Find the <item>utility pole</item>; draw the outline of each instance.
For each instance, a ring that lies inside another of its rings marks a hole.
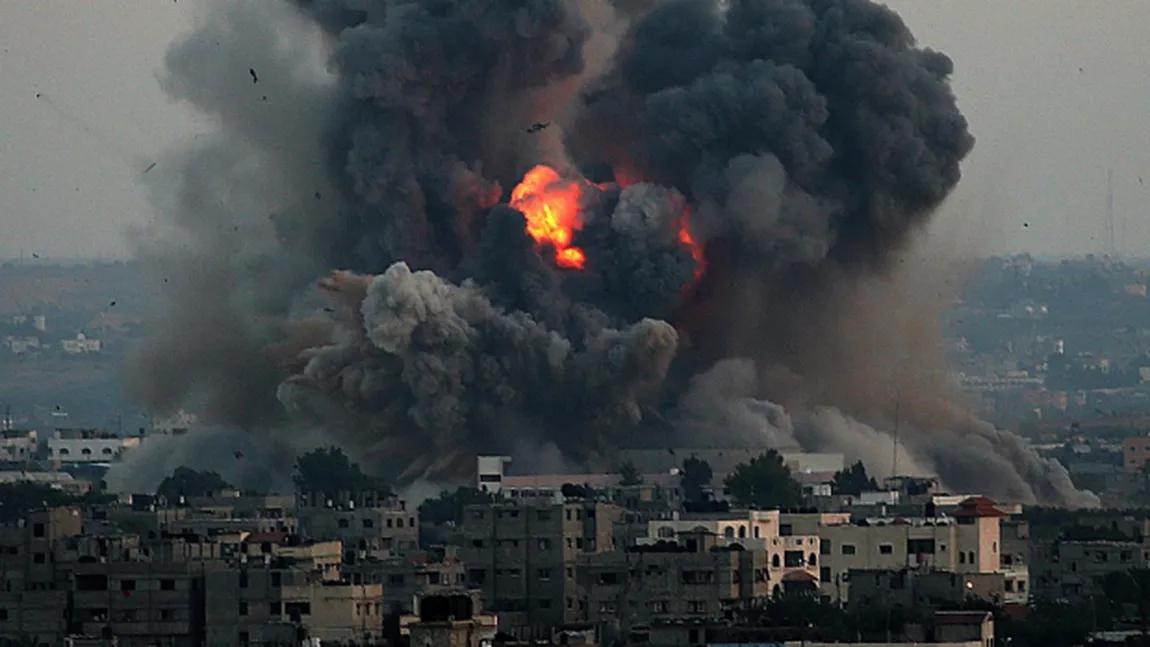
[[[1113,169],[1107,169],[1107,176],[1106,210],[1105,214],[1106,222],[1107,249],[1105,253],[1115,260],[1117,256],[1116,242],[1115,219],[1113,199]]]

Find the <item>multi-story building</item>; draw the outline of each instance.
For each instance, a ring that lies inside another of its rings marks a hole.
[[[850,570],[851,589],[848,604],[853,613],[870,605],[922,611],[943,608],[951,608],[973,599],[1000,605],[1005,601],[1005,579],[1002,573],[961,573],[938,571],[926,571],[910,568],[895,570]]]
[[[1124,439],[1122,448],[1123,462],[1123,467],[1127,473],[1138,473],[1143,470],[1147,461],[1150,460],[1150,436],[1143,436],[1139,437],[1133,437]]]
[[[49,458],[65,463],[103,463],[115,461],[123,452],[139,447],[141,439],[137,437],[124,437],[104,429],[76,428],[57,428],[47,440]]]
[[[821,593],[827,599],[840,602],[848,599],[850,570],[895,571],[910,568],[965,573],[1000,573],[1000,522],[1006,515],[984,497],[972,497],[965,500],[952,516],[873,518],[852,522],[847,515],[818,513],[782,514],[781,521],[783,528],[819,535]]]
[[[503,630],[523,637],[549,636],[553,629],[580,619],[575,573],[578,556],[614,550],[613,525],[624,512],[616,505],[592,500],[542,503],[522,499],[516,502],[502,502],[467,506],[464,518],[464,544],[460,551],[468,572],[468,586],[481,590],[488,609],[498,613]]]
[[[770,554],[764,545],[770,540],[760,540],[757,546],[746,547],[705,530],[680,532],[672,541],[665,540],[646,542],[623,550],[578,556],[576,579],[579,592],[577,607],[580,621],[592,623],[604,632],[603,636],[626,637],[634,626],[644,626],[656,621],[675,619],[704,619],[717,617],[731,605],[770,597],[772,589],[787,580],[771,582]]]
[[[466,587],[466,568],[458,556],[458,547],[451,546],[442,550],[422,551],[404,556],[381,560],[369,558],[342,565],[342,572],[353,583],[382,584],[386,613],[397,614],[411,614],[415,612],[417,598],[458,591]]]
[[[1132,541],[1093,540],[1089,541],[1036,541],[1032,543],[1030,571],[1034,597],[1044,599],[1065,599],[1081,601],[1097,594],[1099,580],[1112,573],[1147,567],[1150,562],[1150,549],[1143,544]]]
[[[37,431],[9,428],[5,421],[0,420],[0,460],[23,462],[31,460],[36,456],[38,445]]]
[[[1025,605],[1029,603],[1031,591],[1029,566],[1031,545],[1030,541],[1029,522],[1017,519],[1003,519],[1000,525],[1000,569],[1004,578],[1004,592],[1003,603],[1009,605]]]
[[[320,495],[301,496],[297,510],[301,533],[304,537],[319,539],[337,539],[343,543],[349,561],[371,555],[380,558],[399,556],[419,548],[419,525],[417,512],[407,509],[406,502],[387,495],[368,492],[331,498]]]
[[[783,515],[777,510],[738,510],[725,512],[676,514],[669,518],[649,521],[648,537],[638,543],[647,544],[670,541],[685,533],[690,537],[692,533],[706,532],[716,536],[720,546],[729,547],[737,544],[740,548],[765,551],[768,562],[768,578],[771,594],[782,591],[788,586],[802,586],[819,583],[821,557],[819,553],[820,541],[816,533],[800,534],[788,528],[782,523]],[[690,538],[686,547],[691,548]]]

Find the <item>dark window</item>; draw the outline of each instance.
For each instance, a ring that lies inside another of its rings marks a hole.
[[[170,609],[160,609],[160,620],[171,621],[174,617],[174,610]]]
[[[33,536],[37,538],[41,538],[45,536],[45,524],[41,523],[34,523],[33,526]]]
[[[537,521],[549,521],[551,518],[551,511],[546,509],[541,509],[537,511]]]
[[[160,584],[160,589],[166,591],[172,591],[176,589],[175,580],[171,579],[161,579]]]
[[[339,519],[338,523],[338,527],[342,529],[350,528],[349,527],[350,524],[348,519]]]
[[[936,551],[935,540],[931,538],[925,539],[907,539],[907,555],[926,555],[935,554]]]
[[[403,528],[404,526],[404,522],[403,518],[399,518],[397,519],[396,520],[396,528]]]
[[[599,575],[598,582],[601,585],[615,585],[619,583],[619,574],[615,572],[604,572]]]
[[[362,524],[364,529],[369,529],[374,528],[374,520],[369,518],[362,519]]]
[[[486,573],[485,569],[469,569],[468,574],[468,579],[472,586],[481,585],[486,581]]]
[[[841,547],[841,555],[856,555],[856,546],[849,544],[843,544]]]
[[[390,574],[388,577],[388,584],[395,586],[400,586],[404,584],[405,579],[403,574]]]
[[[285,605],[285,610],[288,615],[292,617],[304,616],[305,615],[310,615],[310,602],[290,602]]]
[[[239,577],[239,584],[240,588],[248,588],[248,573],[245,571],[241,571]]]
[[[282,580],[282,574],[279,572],[272,572],[270,578],[271,582],[271,586],[276,587],[280,587]]]
[[[248,616],[248,604],[245,602],[239,602],[239,616]]]
[[[832,544],[831,540],[826,539],[822,539],[820,542],[820,555],[830,555],[832,550]]]
[[[824,566],[820,568],[820,579],[824,582],[829,582],[831,579],[831,572],[830,567]]]
[[[278,617],[282,615],[282,603],[278,601],[269,603],[269,613],[274,617]]]
[[[879,549],[879,553],[883,555],[889,555],[893,554],[893,545],[889,544],[880,544]]]
[[[246,632],[239,632],[239,643],[242,645],[248,645],[250,640],[249,633],[245,631]]]
[[[46,564],[46,554],[38,552],[33,554],[33,559],[34,563],[39,564]]]

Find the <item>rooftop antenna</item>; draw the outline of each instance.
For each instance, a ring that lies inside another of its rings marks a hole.
[[[1105,213],[1107,245],[1106,254],[1113,258],[1117,258],[1114,205],[1113,204],[1113,169],[1107,169],[1107,176],[1106,211]]]
[[[901,389],[896,394],[894,414],[894,424],[892,438],[892,486],[893,484],[898,475],[897,465],[898,457],[898,442],[900,427],[900,411]]]

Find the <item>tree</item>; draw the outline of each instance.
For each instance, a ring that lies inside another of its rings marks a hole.
[[[426,499],[419,507],[419,515],[421,523],[430,524],[440,524],[445,523],[458,524],[463,521],[463,513],[466,506],[476,504],[491,502],[494,498],[491,494],[472,487],[462,486],[453,491],[444,489],[436,498]]]
[[[390,493],[390,489],[382,480],[369,476],[362,472],[358,465],[353,463],[341,449],[335,447],[319,448],[297,458],[293,480],[298,491],[305,494],[320,494],[334,499],[341,493],[353,493],[373,491],[380,493]]]
[[[832,486],[835,494],[858,496],[863,492],[870,491],[878,491],[878,486],[876,480],[868,475],[865,465],[861,460],[843,470],[835,473]]]
[[[626,461],[620,466],[619,473],[621,478],[620,485],[627,487],[640,485],[643,481],[642,475],[632,461]]]
[[[801,486],[794,480],[777,451],[770,449],[747,463],[738,465],[724,482],[731,496],[738,505],[766,508],[784,507],[798,505],[802,496]]]
[[[680,482],[686,501],[696,503],[704,501],[706,497],[705,489],[710,485],[713,478],[713,472],[708,462],[692,455],[683,462]]]
[[[164,479],[157,488],[156,494],[172,502],[178,501],[180,496],[209,496],[221,490],[233,488],[216,471],[198,471],[181,465],[171,474]]]

